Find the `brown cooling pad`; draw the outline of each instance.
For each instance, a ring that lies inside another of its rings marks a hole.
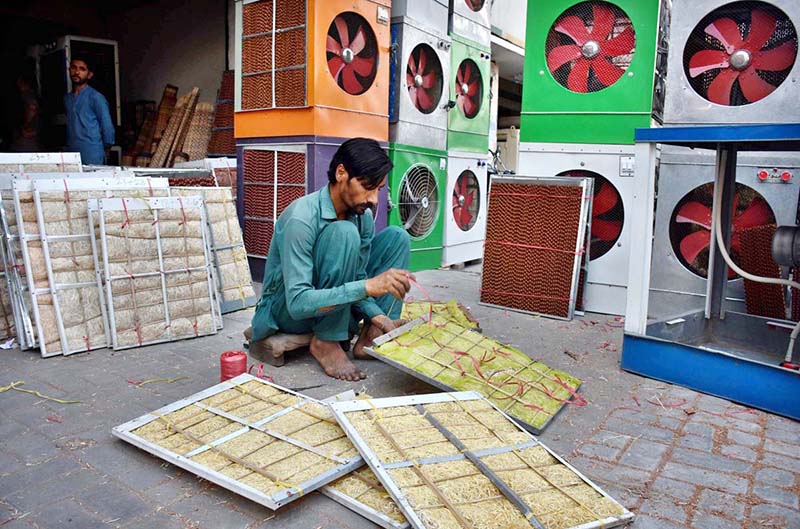
[[[272,73],[264,73],[262,74],[250,75],[242,77],[242,110],[250,110],[268,108],[272,107]]]
[[[481,293],[481,302],[531,312],[566,318],[571,316],[570,301],[573,280],[576,242],[579,236],[584,237],[580,227],[583,204],[583,188],[575,186],[547,185],[528,183],[505,183],[495,182],[492,186],[489,201]]]
[[[793,288],[791,290],[791,317],[792,321],[800,321],[800,290]],[[792,274],[792,278],[794,282],[800,282],[800,268],[795,267]]]
[[[274,215],[274,194],[275,190],[273,185],[262,185],[246,184],[245,189],[244,206],[245,216],[272,219]]]
[[[278,69],[305,64],[305,46],[306,34],[304,28],[298,28],[276,34],[275,39],[275,64]]]
[[[267,257],[269,248],[273,234],[273,221],[246,219],[245,220],[244,240],[247,253],[251,255]]]
[[[273,176],[274,172],[274,151],[260,150],[245,149],[243,155],[243,180],[245,184],[250,182],[269,183],[274,182]]]
[[[740,264],[745,271],[761,277],[780,278],[780,268],[771,257],[771,242],[776,229],[776,225],[765,225],[743,230],[738,233],[740,243],[739,252]],[[764,284],[744,279],[746,309],[749,314],[770,318],[786,319],[786,309],[783,288],[779,285]]]
[[[301,153],[287,152],[278,152],[278,183],[283,184],[305,184],[305,154]]]
[[[306,70],[303,68],[275,72],[276,80],[276,93],[275,95],[277,107],[298,107],[305,106],[306,102]]]
[[[276,25],[278,30],[305,25],[306,21],[306,0],[277,0],[276,19]]]
[[[273,12],[273,0],[263,0],[249,3],[243,5],[242,14],[242,32],[244,36],[268,32],[272,30]]]
[[[242,44],[242,72],[246,74],[268,71],[272,68],[272,35],[262,35],[243,39]]]

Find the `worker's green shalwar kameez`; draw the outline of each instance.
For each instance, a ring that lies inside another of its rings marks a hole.
[[[281,215],[276,224],[265,267],[263,290],[252,321],[252,341],[258,341],[278,332],[297,334],[313,332],[319,340],[342,341],[357,331],[359,321],[383,314],[394,320],[400,317],[402,303],[388,294],[376,299],[366,296],[365,280],[391,268],[408,269],[410,254],[410,242],[407,232],[397,227],[388,227],[375,236],[372,211],[338,222],[329,187],[325,188],[296,200]]]

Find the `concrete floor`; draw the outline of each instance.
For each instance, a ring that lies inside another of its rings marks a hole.
[[[800,451],[800,423],[750,410],[725,401],[620,371],[621,322],[612,317],[590,314],[567,323],[477,305],[480,269],[472,266],[462,271],[431,271],[417,274],[418,281],[437,299],[458,300],[471,308],[487,335],[516,346],[554,368],[566,370],[584,381],[581,392],[589,403],[584,407],[568,406],[539,437],[638,515],[633,529],[800,528]],[[275,513],[157,459],[111,436],[110,428],[217,383],[220,352],[242,348],[242,331],[249,323],[252,310],[227,315],[224,330],[212,337],[117,352],[103,350],[81,355],[42,359],[34,351],[0,351],[0,387],[18,381],[51,397],[80,400],[81,404],[58,404],[13,390],[0,394],[0,524],[4,528],[97,527],[369,529],[376,526],[316,492]],[[381,396],[434,392],[433,388],[374,360],[358,362],[369,377],[356,385],[327,378],[308,355],[294,355],[283,368],[266,368],[277,383],[322,398],[350,388]],[[155,383],[140,387],[128,381],[186,376],[174,383]]]

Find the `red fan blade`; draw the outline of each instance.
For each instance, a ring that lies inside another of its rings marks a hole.
[[[459,178],[457,182],[458,184],[458,192],[459,196],[464,195],[467,193],[467,183],[466,178]]]
[[[458,87],[464,82],[463,75],[463,68],[459,67],[457,71],[456,80],[457,81],[456,86]]]
[[[693,201],[686,203],[681,207],[676,216],[676,222],[685,223],[690,223],[698,225],[710,230],[712,221],[712,209],[699,202]]]
[[[731,90],[734,82],[739,76],[739,72],[733,69],[725,69],[720,72],[710,84],[707,93],[709,100],[720,105],[730,106]]]
[[[473,73],[471,62],[466,62],[464,65],[464,70],[463,81],[461,82],[469,83],[472,81]]]
[[[430,109],[433,103],[431,98],[426,89],[421,88],[417,90],[418,103],[416,106],[420,109],[426,111]]]
[[[779,71],[784,70],[790,67],[794,64],[797,53],[796,44],[792,41],[787,41],[779,46],[769,50],[760,51],[756,53],[753,59],[753,67],[758,70],[773,71]]]
[[[468,88],[467,93],[468,96],[473,97],[477,94],[479,85],[479,82],[480,81],[476,80],[468,84]]]
[[[561,19],[554,28],[557,31],[568,36],[579,46],[583,46],[586,41],[590,40],[590,36],[583,20],[577,16],[571,15]]]
[[[681,255],[682,255],[686,262],[690,263],[694,262],[702,251],[708,249],[710,242],[710,231],[704,229],[692,233],[682,239],[679,246]]]
[[[580,58],[575,64],[570,72],[567,82],[567,85],[569,89],[575,92],[584,93],[588,92],[588,79],[590,66],[590,62],[584,58]]]
[[[604,214],[614,208],[618,203],[618,195],[610,184],[604,184],[600,190],[593,196],[592,208],[593,216]]]
[[[353,60],[350,65],[355,71],[359,75],[363,77],[369,76],[372,72],[375,62],[375,58],[373,57],[366,58],[364,57],[355,56]]]
[[[338,41],[332,37],[333,36],[328,35],[326,41],[326,51],[333,53],[337,55],[341,55],[342,49]]]
[[[771,219],[771,211],[766,201],[756,196],[747,209],[735,218],[733,222],[733,230],[738,231],[762,225],[768,224]]]
[[[548,69],[553,72],[568,62],[578,59],[581,55],[581,49],[576,45],[566,45],[553,48],[547,56]]]
[[[350,44],[350,48],[354,55],[358,55],[362,51],[363,51],[366,45],[366,36],[364,32],[363,27],[359,27],[356,35],[353,40]]]
[[[721,18],[716,20],[706,27],[705,33],[717,39],[725,48],[728,54],[732,54],[736,49],[741,47],[743,42],[739,28],[736,22],[729,18]]]
[[[334,78],[338,82],[342,70],[346,65],[343,59],[338,56],[333,56],[328,62],[328,67]]]
[[[412,87],[415,86],[415,80],[414,75],[410,74],[412,73],[407,72],[406,75],[406,82],[408,87]]]
[[[411,100],[415,107],[419,108],[419,102],[418,104],[420,90],[414,85],[413,84],[409,84],[409,95],[411,99]]]
[[[624,70],[616,66],[606,59],[601,57],[600,59],[591,61],[591,67],[597,77],[602,84],[606,86],[611,86],[624,74]]]
[[[458,205],[459,201],[459,196],[455,189],[452,195],[452,206],[454,209],[459,206]]]
[[[353,94],[358,94],[362,92],[363,88],[361,84],[358,80],[355,74],[354,68],[352,67],[353,63],[349,64],[343,70],[342,79],[342,83],[343,87],[348,93]]]
[[[418,71],[414,57],[412,53],[409,57],[409,59],[407,67],[407,74],[409,70],[412,77],[413,78],[418,72]]]
[[[464,206],[470,206],[474,200],[475,192],[476,191],[472,191],[472,192],[464,194]]]
[[[465,108],[467,97],[464,95],[458,95],[456,100],[457,106],[462,113],[466,115],[466,108]]]
[[[418,73],[422,74],[425,70],[426,63],[427,61],[425,48],[422,48],[419,56],[419,60]]]
[[[343,17],[337,16],[334,21],[339,37],[339,42],[342,48],[349,48],[349,36],[347,24]]]
[[[463,111],[466,117],[470,118],[474,116],[477,111],[477,107],[475,103],[472,98],[466,95],[463,95],[462,98],[464,102],[463,105]]]
[[[436,72],[431,72],[423,76],[422,87],[428,89],[432,88],[435,84],[436,78]]]
[[[617,240],[622,229],[622,221],[610,221],[599,219],[592,219],[591,231],[592,237],[608,242]]]
[[[601,50],[604,55],[608,57],[615,57],[621,55],[626,55],[633,52],[635,45],[635,32],[630,26],[621,33],[615,37],[607,41],[600,42]]]
[[[777,24],[776,19],[770,14],[758,9],[754,9],[751,13],[751,22],[748,35],[743,44],[744,47],[751,52],[756,52],[763,48],[775,32]]]
[[[452,211],[454,220],[456,224],[460,227],[460,219],[463,208],[457,204],[457,201],[453,206]]]
[[[467,229],[470,225],[471,221],[473,217],[472,215],[466,207],[461,208],[459,226],[463,229]]]
[[[614,12],[608,7],[602,4],[593,4],[592,8],[593,14],[593,28],[591,32],[593,39],[600,42],[605,41],[612,32],[615,20]]]
[[[764,98],[774,91],[776,87],[762,79],[758,74],[755,68],[751,67],[740,73],[738,78],[742,93],[749,102],[754,102]]]
[[[689,64],[689,75],[693,78],[709,70],[729,67],[729,56],[726,52],[719,50],[701,50],[693,55],[690,59]]]

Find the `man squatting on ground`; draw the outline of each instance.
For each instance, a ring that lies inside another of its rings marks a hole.
[[[295,334],[314,333],[309,350],[328,376],[353,382],[366,376],[349,360],[341,343],[349,347],[349,339],[359,333],[359,324],[363,319],[364,324],[353,351],[354,358],[366,358],[363,348],[376,337],[398,327],[404,297],[410,288],[409,273],[410,243],[408,234],[398,226],[387,227],[375,236],[373,212],[377,206],[379,190],[385,185],[392,163],[377,141],[355,137],[343,143],[334,155],[328,170],[329,185],[296,200],[282,213],[276,223],[265,266],[263,290],[252,321],[252,342],[257,342],[278,332]]]

